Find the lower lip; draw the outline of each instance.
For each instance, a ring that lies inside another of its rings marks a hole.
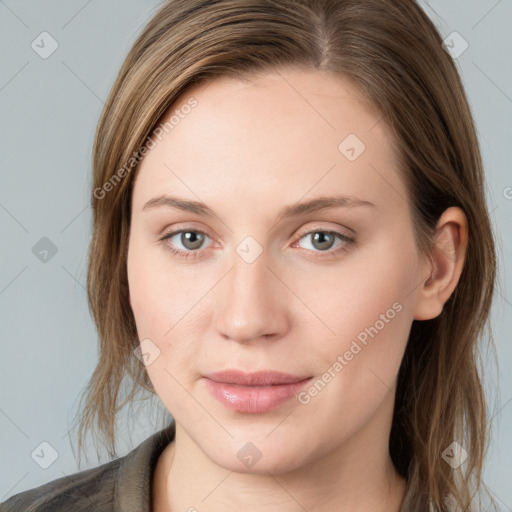
[[[310,378],[296,383],[275,385],[269,387],[257,386],[243,386],[218,382],[205,378],[206,384],[210,392],[217,400],[230,409],[243,413],[264,413],[274,409],[299,393],[313,378]]]

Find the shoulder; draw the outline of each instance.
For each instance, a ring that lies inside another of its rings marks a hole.
[[[105,512],[113,510],[116,478],[122,458],[108,462],[98,467],[89,469],[51,481],[38,487],[13,495],[6,501],[0,504],[0,512],[52,512],[63,511],[90,512],[94,511]]]
[[[167,427],[155,433],[126,455],[94,468],[89,469],[54,480],[35,488],[13,495],[0,505],[0,512],[110,512],[122,510],[135,510],[141,512],[150,510],[152,478],[159,455],[175,437],[175,425],[174,420]]]

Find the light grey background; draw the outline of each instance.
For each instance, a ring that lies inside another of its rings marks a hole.
[[[0,171],[1,175],[0,204],[1,255],[0,280],[1,349],[0,368],[0,502],[12,495],[79,470],[69,443],[75,442],[74,431],[68,435],[80,395],[96,363],[96,333],[88,311],[85,288],[87,246],[90,233],[90,160],[95,126],[112,83],[126,53],[142,27],[161,3],[151,0],[0,0]],[[512,257],[512,34],[512,0],[432,0],[421,4],[441,32],[459,50],[463,48],[452,33],[456,30],[470,46],[455,59],[467,91],[476,122],[487,175],[487,191],[492,218],[498,239],[500,266],[499,286],[492,314],[500,370],[497,375],[490,359],[486,383],[494,431],[484,479],[495,495],[503,510],[512,511],[512,373],[509,366],[512,361],[512,314],[511,277],[504,263]],[[157,429],[154,411],[162,407],[157,400],[138,418],[131,431],[124,431],[122,456]],[[45,470],[30,456],[45,441],[57,451],[59,457]],[[58,252],[48,253],[44,263],[32,252],[43,237],[50,239]],[[50,50],[52,41],[41,33],[47,31],[59,46],[48,58],[43,58],[30,46],[34,40],[40,54]],[[79,469],[98,465],[91,449],[90,462]]]

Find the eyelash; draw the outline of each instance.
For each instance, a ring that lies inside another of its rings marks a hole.
[[[297,235],[300,240],[306,236],[317,233],[321,233],[333,235],[345,243],[344,245],[333,250],[325,251],[312,251],[320,254],[313,257],[318,258],[323,258],[336,255],[346,250],[348,245],[355,243],[355,239],[354,239],[336,231],[328,230],[316,229],[302,232]],[[160,240],[171,254],[186,259],[190,258],[195,259],[200,256],[200,250],[190,251],[183,251],[172,248],[169,244],[163,243],[177,234],[185,232],[189,232],[198,233],[207,236],[209,235],[205,232],[198,229],[191,229],[183,228],[170,232],[160,239]]]

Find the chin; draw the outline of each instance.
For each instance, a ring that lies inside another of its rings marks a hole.
[[[288,445],[282,446],[276,446],[262,440],[262,443],[247,441],[246,443],[234,442],[229,448],[225,447],[221,450],[215,453],[205,450],[205,452],[214,463],[228,470],[239,473],[266,475],[269,474],[281,474],[295,470],[308,463],[307,456],[302,445],[295,447]]]

